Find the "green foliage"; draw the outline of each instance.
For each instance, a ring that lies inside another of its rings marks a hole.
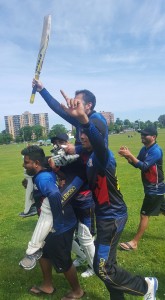
[[[162,115],[158,118],[159,124],[160,122],[161,127],[165,127],[165,114],[163,115]]]
[[[22,127],[20,130],[20,135],[22,139],[22,141],[31,141],[31,139],[33,131],[31,126],[24,126],[26,127]]]
[[[76,130],[74,126],[72,130],[72,134],[75,138],[76,136]]]
[[[31,139],[32,137],[36,140],[40,140],[39,139],[43,138],[44,131],[44,127],[40,125],[34,125],[36,126],[32,126],[32,134]]]
[[[53,137],[61,133],[67,133],[67,131],[64,125],[60,124],[55,124],[57,125],[54,125],[51,129],[49,133],[49,138]]]
[[[163,115],[158,118],[158,121],[152,122],[149,120],[148,120],[145,122],[141,121],[140,119],[136,120],[133,122],[131,122],[127,119],[123,120],[125,121],[120,120],[120,118],[116,118],[116,122],[109,125],[109,132],[112,132],[119,133],[131,128],[136,130],[139,129],[144,129],[144,127],[152,125],[162,128],[165,127],[165,115]]]
[[[1,268],[0,277],[0,299],[5,300],[26,300],[37,299],[29,294],[28,290],[31,286],[40,284],[42,280],[39,264],[32,271],[26,271],[17,266],[20,259],[24,256],[26,247],[31,235],[37,221],[37,216],[23,219],[17,215],[23,210],[24,204],[24,189],[21,184],[23,177],[22,158],[20,152],[24,147],[23,143],[14,145],[0,145],[0,152],[1,183],[0,188],[1,210],[1,234],[0,245],[1,249],[0,264]],[[137,251],[125,252],[118,249],[117,256],[119,265],[134,274],[138,274],[142,276],[156,276],[159,281],[159,288],[157,296],[157,300],[164,300],[164,281],[165,275],[164,264],[165,234],[165,216],[161,215],[158,217],[151,217],[148,229],[141,240]],[[142,145],[140,139],[140,135],[136,132],[132,132],[132,138],[128,138],[128,134],[117,134],[109,136],[109,146],[112,150],[117,160],[119,181],[122,193],[127,204],[129,217],[124,231],[122,235],[121,241],[129,241],[136,232],[139,221],[139,213],[143,197],[143,189],[140,176],[140,171],[135,169],[128,164],[126,160],[118,155],[118,150],[121,145],[125,145],[129,147],[132,152],[137,155]],[[81,278],[80,273],[86,269],[86,264],[78,269],[78,275],[80,282],[86,293],[84,300],[102,300],[109,299],[109,295],[103,283],[95,276],[85,279]],[[60,300],[69,289],[68,285],[62,274],[57,274],[53,271],[53,282],[57,289],[57,294],[53,297],[44,297],[44,299],[55,299]],[[158,130],[158,143],[165,151],[165,129]],[[126,295],[124,299],[128,300],[143,299],[143,297],[137,297],[130,295]],[[50,152],[51,146],[43,148],[48,156]]]
[[[131,127],[131,122],[127,119],[125,119],[123,123],[125,126]]]
[[[38,140],[42,138],[43,138],[44,134],[45,134],[44,131],[44,127],[40,125],[35,125],[33,126],[26,126],[21,128],[20,130],[20,134],[16,139],[17,142],[21,141],[25,141]]]
[[[0,145],[4,144],[8,144],[13,140],[12,135],[5,132],[1,132],[3,133],[0,133]]]

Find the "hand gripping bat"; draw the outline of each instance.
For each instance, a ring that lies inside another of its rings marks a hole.
[[[51,25],[51,15],[48,15],[44,17],[43,27],[41,39],[40,47],[37,59],[36,67],[35,72],[35,79],[39,79],[40,74],[45,55],[48,45],[50,35]],[[30,103],[33,104],[34,102],[35,94],[37,89],[36,86],[34,86],[32,92],[30,100]]]

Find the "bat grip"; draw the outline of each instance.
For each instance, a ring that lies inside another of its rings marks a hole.
[[[35,85],[32,90],[31,98],[30,99],[30,103],[33,104],[34,102],[35,95],[37,90],[37,86]]]

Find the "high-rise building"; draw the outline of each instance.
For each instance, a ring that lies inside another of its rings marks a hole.
[[[5,122],[5,124],[6,132],[11,134],[15,140],[16,136],[19,136],[20,130],[22,127],[29,126],[41,125],[44,129],[45,130],[45,134],[48,134],[49,130],[49,124],[48,113],[32,114],[31,113],[26,111],[21,115],[4,116]]]
[[[110,112],[108,112],[100,111],[100,113],[104,116],[106,120],[108,125],[113,124],[114,124],[114,114]]]

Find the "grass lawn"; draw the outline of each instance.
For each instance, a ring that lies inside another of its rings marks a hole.
[[[4,145],[0,146],[0,191],[1,211],[0,215],[1,221],[1,225],[0,229],[1,233],[0,246],[1,246],[0,265],[0,299],[5,300],[9,299],[16,300],[25,300],[37,298],[28,294],[28,290],[32,285],[41,283],[41,274],[38,264],[35,269],[28,271],[21,269],[18,265],[19,260],[23,257],[27,245],[37,220],[37,216],[23,219],[17,215],[23,210],[24,204],[24,190],[21,184],[23,177],[22,159],[20,152],[24,147],[23,143],[14,145]],[[137,251],[127,252],[118,250],[118,263],[132,273],[144,276],[156,276],[159,281],[159,289],[157,295],[157,300],[161,300],[165,299],[165,289],[164,285],[165,275],[165,216],[161,215],[158,217],[152,217],[148,229],[141,240]],[[139,171],[130,166],[125,159],[121,158],[117,153],[120,146],[127,145],[136,156],[142,146],[139,133],[132,134],[133,138],[128,138],[128,133],[117,135],[111,135],[109,138],[109,145],[115,155],[118,166],[118,175],[121,189],[128,207],[129,218],[121,239],[123,241],[129,241],[137,230],[137,226],[139,222],[139,212],[144,194]],[[85,270],[86,266],[84,264],[78,271],[80,282],[87,293],[83,300],[109,300],[109,295],[103,283],[95,276],[88,279],[84,279],[80,277],[80,273]],[[66,293],[69,287],[62,274],[57,274],[53,272],[53,279],[57,289],[57,293],[51,298],[59,300]],[[165,154],[165,130],[159,130],[158,142]],[[126,295],[126,300],[143,299],[142,297],[137,297]],[[48,156],[51,147],[43,147]],[[50,296],[43,299],[51,299]]]

